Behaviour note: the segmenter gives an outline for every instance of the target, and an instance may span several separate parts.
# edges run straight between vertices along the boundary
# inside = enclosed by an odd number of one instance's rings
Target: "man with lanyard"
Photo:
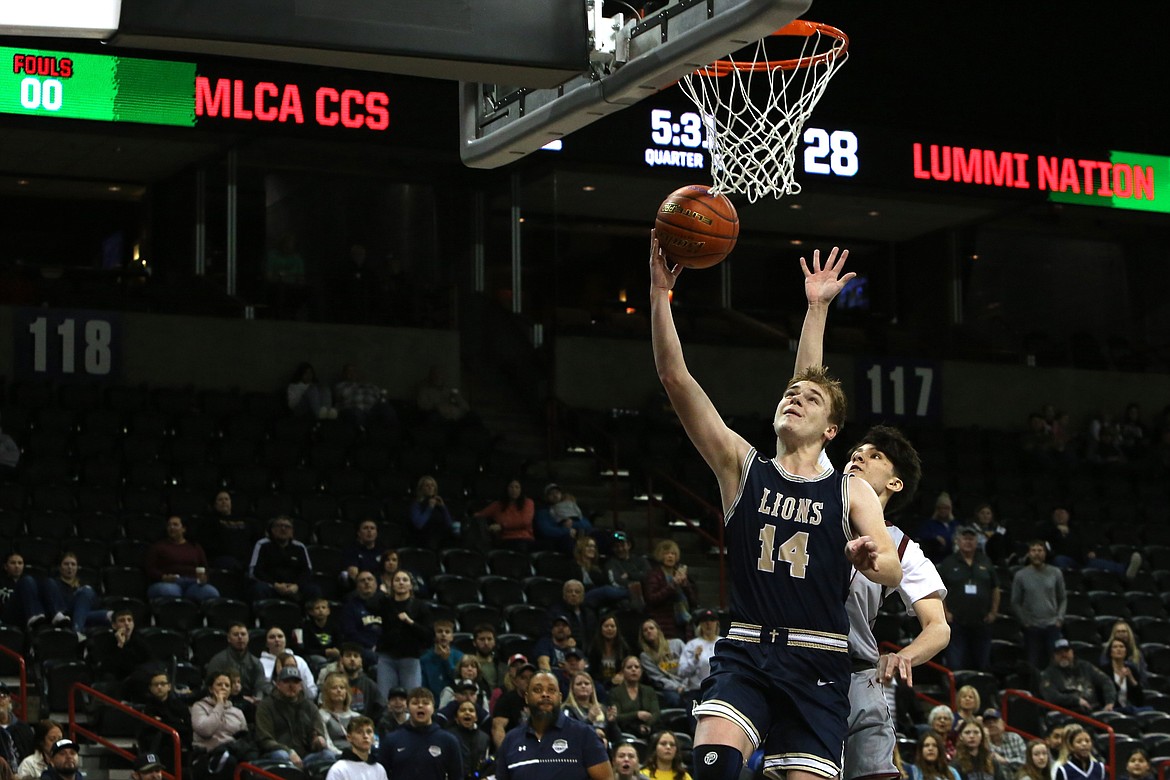
[[[891,757],[897,746],[897,736],[883,689],[896,675],[912,686],[912,667],[926,662],[947,646],[950,635],[944,608],[946,589],[936,569],[917,544],[887,520],[887,527],[897,548],[902,570],[902,581],[896,589],[908,612],[917,616],[922,629],[917,638],[896,653],[881,655],[871,628],[881,605],[892,591],[854,573],[846,606],[849,619],[849,648],[853,671],[850,687],[850,716],[842,780],[868,780],[900,777]],[[921,462],[915,449],[899,430],[879,424],[869,430],[853,448],[845,472],[866,481],[875,491],[886,515],[896,514],[912,500],[921,476]],[[844,252],[835,263],[832,254],[822,270],[814,255],[814,269],[810,272],[802,257],[808,306],[797,354],[797,365],[817,365],[823,361],[823,339],[829,304],[855,274],[838,278],[848,254]]]
[[[844,605],[852,566],[883,585],[895,588],[902,578],[896,548],[884,525],[880,504],[870,485],[820,463],[825,445],[838,435],[846,414],[846,400],[840,385],[821,365],[798,366],[773,413],[776,455],[769,459],[728,426],[687,367],[671,309],[671,293],[683,266],[670,267],[652,232],[650,297],[653,352],[658,376],[688,436],[719,482],[731,576],[731,629],[716,647],[710,676],[702,684],[702,702],[691,711],[698,719],[694,738],[695,780],[736,780],[746,755],[764,746],[764,771],[772,777],[785,772],[789,780],[838,777],[848,724],[850,668],[848,653],[848,619]],[[754,374],[739,381],[759,384]]]
[[[529,681],[526,698],[530,716],[528,722],[513,729],[506,734],[496,754],[496,780],[613,780],[613,769],[604,746],[591,725],[569,718],[561,707],[562,698],[558,681],[552,673],[543,671],[535,674]]]

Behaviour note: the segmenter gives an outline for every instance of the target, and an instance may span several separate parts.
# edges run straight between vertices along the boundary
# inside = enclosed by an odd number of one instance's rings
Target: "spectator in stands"
[[[454,723],[460,706],[465,703],[473,705],[476,715],[476,723],[487,725],[487,721],[490,716],[477,679],[468,677],[455,680],[451,686],[444,688],[443,695],[445,701],[436,713],[436,719],[442,725]],[[459,669],[460,673],[470,672],[478,674],[478,666],[471,657],[465,656],[461,661]],[[465,662],[471,662],[471,666],[466,665]]]
[[[550,606],[547,613],[550,623],[557,614],[567,616],[573,637],[579,647],[585,648],[590,638],[596,633],[597,619],[595,610],[585,601],[585,586],[579,579],[568,579],[563,583],[560,601]]]
[[[380,568],[382,554],[388,549],[386,545],[378,541],[378,525],[372,518],[366,518],[359,523],[356,533],[356,539],[342,550],[342,581],[352,588],[360,571],[375,572]]]
[[[1115,710],[1127,714],[1148,711],[1153,708],[1146,706],[1139,669],[1129,658],[1129,648],[1123,640],[1115,639],[1109,644],[1110,652],[1109,662],[1102,666],[1104,672],[1112,679],[1116,693],[1113,703]]]
[[[686,564],[681,563],[679,546],[673,540],[663,540],[656,545],[653,556],[656,565],[652,567],[645,581],[645,600],[651,617],[657,621],[668,638],[685,637],[689,630],[693,610],[697,605],[699,597],[697,587],[689,578]]]
[[[287,640],[284,630],[278,626],[271,626],[266,631],[265,639],[266,643],[265,649],[260,656],[260,663],[264,670],[265,676],[275,684],[277,660],[291,655],[292,661],[300,672],[304,694],[312,701],[316,699],[318,691],[309,666],[305,660],[291,651],[287,646]],[[284,660],[283,665],[287,665],[288,661]]]
[[[549,672],[556,668],[560,668],[564,661],[564,651],[571,647],[577,647],[578,643],[572,632],[572,622],[569,615],[564,612],[559,611],[551,613],[549,631],[538,639],[533,649],[533,653],[536,658],[536,665],[539,671]]]
[[[644,677],[657,692],[661,705],[670,708],[684,707],[684,698],[688,692],[686,684],[679,675],[680,658],[684,650],[684,642],[678,638],[668,639],[656,621],[648,619],[642,622],[640,633],[640,653],[639,660],[642,666]]]
[[[648,741],[648,752],[646,761],[641,771],[643,775],[655,780],[690,780],[690,775],[685,769],[675,733],[665,730],[652,735]]]
[[[1026,758],[1025,762],[1016,776],[1016,780],[1051,780],[1051,756],[1047,743],[1042,740],[1032,740],[1027,743]]]
[[[497,750],[506,733],[527,720],[526,697],[528,683],[537,670],[523,655],[516,654],[509,660],[509,669],[514,688],[503,692],[497,700],[492,711],[491,730],[493,744]]]
[[[697,691],[710,672],[710,660],[714,653],[714,647],[720,636],[720,620],[718,615],[713,609],[703,609],[696,613],[695,620],[697,627],[694,637],[686,643],[680,656],[679,662],[678,675],[688,691]]]
[[[168,674],[161,670],[157,670],[149,678],[146,697],[140,709],[143,714],[153,718],[178,732],[182,749],[189,750],[192,743],[192,729],[191,712],[188,706],[173,693],[171,681]],[[139,731],[137,743],[140,751],[155,753],[163,756],[168,771],[174,772],[172,742],[169,736],[155,728],[144,725]]]
[[[480,664],[473,654],[463,654],[455,668],[456,678],[450,686],[444,688],[438,700],[439,713],[446,716],[447,705],[459,698],[460,693],[467,693],[458,689],[467,682],[473,682],[475,687],[473,699],[477,705],[482,707],[486,717],[491,696],[491,690],[486,684],[482,677]],[[446,717],[448,723],[452,717]]]
[[[515,550],[526,553],[531,550],[534,540],[533,522],[535,509],[532,499],[524,495],[521,482],[515,478],[507,483],[505,495],[478,512],[475,517],[488,522],[487,529],[492,536],[497,547]]]
[[[939,738],[934,732],[927,732],[921,736],[918,742],[914,761],[910,768],[909,780],[960,780],[960,775],[955,768],[951,767]]]
[[[1107,774],[1104,764],[1093,755],[1093,740],[1089,732],[1079,725],[1071,725],[1066,728],[1062,750],[1053,770],[1053,780],[1105,780]]]
[[[378,722],[378,729],[382,739],[389,733],[400,727],[404,726],[409,719],[408,704],[408,697],[406,689],[402,687],[395,687],[390,690],[387,698],[386,713]]]
[[[986,730],[977,720],[967,720],[960,723],[958,733],[956,753],[953,763],[965,780],[1007,780],[1008,776],[998,768],[991,751]]]
[[[383,766],[374,759],[373,750],[375,743],[375,735],[374,720],[364,716],[360,716],[348,722],[346,738],[350,746],[348,750],[343,751],[337,762],[330,768],[325,780],[388,780]]]
[[[305,694],[301,672],[295,667],[290,666],[281,670],[271,695],[264,698],[257,706],[255,732],[256,744],[267,759],[292,762],[296,766],[310,772],[313,767],[332,762],[336,758],[327,748],[327,743],[322,733],[321,721],[316,707]]]
[[[502,663],[496,657],[496,630],[491,624],[483,623],[475,626],[473,632],[474,652],[471,656],[478,662],[480,669],[480,678],[489,693],[499,687],[503,674]]]
[[[1048,747],[1051,763],[1054,765],[1063,747],[1065,733],[1068,723],[1061,723],[1052,727],[1045,737],[1046,746]],[[1048,775],[1051,776],[1051,770]]]
[[[1031,667],[1039,669],[1050,656],[1054,644],[1061,636],[1061,627],[1066,613],[1067,601],[1063,574],[1060,569],[1046,563],[1047,549],[1042,540],[1033,540],[1028,547],[1028,565],[1018,570],[1014,576],[1011,589],[1011,600],[1013,609],[1023,628],[1028,662]]]
[[[36,581],[32,576],[25,573],[25,563],[22,555],[17,552],[10,552],[6,559],[4,576],[0,580],[0,622],[10,625],[32,629],[48,620],[46,614],[53,614],[53,625],[58,626],[70,625],[71,619],[63,612],[47,612],[47,606],[43,600]]]
[[[40,776],[41,780],[84,780],[84,775],[80,768],[78,755],[79,749],[78,745],[70,739],[63,738],[57,740],[50,749],[49,753],[48,766]]]
[[[390,597],[393,593],[393,577],[399,570],[399,556],[396,550],[388,549],[382,553],[380,566],[378,570],[379,590],[382,594]],[[411,581],[414,594],[418,596],[425,596],[427,592],[426,585],[422,578],[414,573],[404,569]]]
[[[437,700],[443,689],[453,684],[456,677],[456,669],[463,656],[463,652],[453,646],[455,622],[448,618],[440,617],[432,622],[433,636],[433,645],[422,653],[419,659],[423,686],[429,689]]]
[[[377,647],[383,631],[383,617],[380,613],[378,606],[380,600],[375,575],[369,571],[363,571],[355,577],[356,590],[347,597],[341,610],[340,633],[346,642],[356,644],[362,648],[363,663],[373,668],[377,662]]]
[[[302,626],[301,634],[302,638],[299,648],[301,654],[307,658],[312,668],[319,669],[327,663],[336,660],[340,657],[339,644],[342,638],[342,632],[340,620],[334,617],[328,599],[317,598],[308,602],[306,610],[307,614]]]
[[[165,767],[158,754],[147,752],[136,755],[130,775],[131,780],[161,780]]]
[[[458,704],[453,718],[449,720],[447,728],[459,741],[465,778],[478,778],[491,760],[492,749],[489,735],[479,727],[477,708],[473,702],[465,701]]]
[[[544,487],[544,504],[537,510],[534,520],[536,537],[544,548],[557,550],[572,554],[577,543],[592,532],[593,526],[585,516],[573,495],[564,493],[558,484],[550,483]]]
[[[412,544],[434,550],[450,545],[454,539],[454,522],[442,496],[438,494],[437,482],[433,476],[424,475],[417,482],[414,499],[410,506],[411,540]]]
[[[328,387],[319,383],[315,370],[311,364],[302,361],[294,370],[287,387],[287,397],[288,407],[294,415],[305,416],[315,419],[336,419],[339,411],[333,407],[331,391]]]
[[[981,697],[978,690],[973,685],[963,685],[956,691],[955,700],[956,698],[955,719],[958,724],[968,721],[980,721]]]
[[[54,721],[48,719],[39,721],[33,725],[33,736],[35,749],[23,758],[16,771],[16,775],[19,780],[37,780],[50,766],[49,760],[53,746],[63,738],[63,731],[61,726]]]
[[[389,404],[387,391],[374,384],[360,381],[359,371],[353,363],[343,365],[340,381],[334,386],[333,399],[340,418],[349,420],[360,426],[377,423],[389,428],[398,428],[398,419],[393,407]]]
[[[294,527],[291,519],[285,516],[279,516],[270,521],[267,537],[257,541],[252,553],[249,569],[249,573],[253,580],[253,595],[256,600],[277,597],[297,601],[307,600],[321,596],[320,589],[311,581],[312,567],[307,547],[301,542],[294,539]]]
[[[247,701],[254,703],[269,692],[271,688],[267,674],[259,659],[249,652],[249,630],[247,625],[241,622],[233,622],[227,628],[227,647],[215,655],[208,661],[207,668],[208,673],[227,673],[233,671],[238,674],[241,682],[241,693]]]
[[[207,696],[195,702],[190,709],[190,718],[193,735],[192,740],[194,747],[209,753],[219,747],[231,742],[242,732],[246,732],[248,727],[244,713],[231,702],[232,681],[229,674],[222,672],[212,672],[207,679]]]
[[[98,678],[114,684],[110,692],[116,696],[120,696],[123,688],[135,672],[154,659],[153,654],[146,642],[135,630],[135,621],[133,613],[129,608],[124,607],[114,610],[111,623],[114,642],[98,667]]]
[[[560,684],[562,698],[567,699],[571,694],[570,684],[573,677],[578,673],[587,671],[587,662],[584,651],[579,647],[572,647],[564,650],[564,661],[559,668],[551,670]]]
[[[376,612],[382,617],[382,631],[377,646],[377,679],[379,691],[385,696],[393,688],[401,687],[411,689],[419,687],[423,681],[420,657],[433,637],[430,608],[425,603],[414,597],[413,579],[408,572],[399,569],[393,577],[391,596],[380,596],[376,602]]]
[[[593,726],[605,743],[612,744],[621,739],[621,730],[617,723],[617,708],[613,705],[603,706],[599,700],[594,682],[588,672],[580,671],[573,674],[569,680],[568,686],[569,692],[567,696],[563,696],[566,714],[570,717]]]
[[[439,366],[431,365],[426,378],[419,384],[416,394],[416,407],[427,416],[451,423],[457,422],[467,417],[470,412],[470,406],[459,388],[446,381]]]
[[[351,642],[344,642],[341,646],[341,656],[338,661],[327,665],[323,668],[318,679],[320,684],[329,673],[340,673],[346,676],[350,692],[352,709],[376,722],[385,711],[385,701],[380,694],[374,681],[365,671],[363,648],[358,644]]]
[[[216,493],[213,504],[214,516],[204,523],[200,536],[207,557],[214,567],[234,571],[243,571],[250,558],[258,536],[255,520],[237,516],[233,512],[233,500],[231,494],[224,489]]]
[[[637,780],[640,773],[640,764],[637,749],[633,743],[625,741],[623,742],[615,743],[612,749],[612,764],[614,775],[614,780]]]
[[[1127,646],[1126,658],[1136,667],[1139,683],[1147,683],[1149,671],[1144,657],[1133,630],[1125,620],[1119,619],[1111,627],[1109,636],[1104,643],[1098,664],[1103,668],[1111,664],[1111,645],[1114,640],[1120,640]]]
[[[1015,732],[1007,731],[1001,714],[997,708],[987,708],[982,715],[982,722],[987,732],[993,759],[1006,773],[1006,778],[1014,778],[1026,761],[1026,746],[1022,737]]]
[[[929,732],[935,736],[940,746],[945,760],[949,762],[953,759],[956,747],[956,734],[954,729],[955,721],[953,711],[947,705],[938,705],[930,710],[927,719]]]
[[[174,515],[168,518],[165,532],[167,537],[152,544],[146,553],[145,568],[148,577],[155,582],[147,588],[147,597],[152,601],[164,598],[183,598],[199,603],[220,596],[218,590],[208,583],[207,560],[203,547],[186,539],[187,525],[181,517]]]
[[[1050,702],[1082,714],[1088,714],[1101,710],[1112,710],[1116,699],[1116,690],[1111,680],[1101,671],[1086,661],[1076,659],[1074,651],[1067,639],[1060,639],[1055,643],[1052,663],[1041,674],[1040,697]]]
[[[318,710],[322,723],[323,732],[328,743],[328,748],[339,754],[349,747],[347,736],[348,723],[361,715],[352,708],[352,696],[347,675],[340,672],[334,672],[326,675],[320,687]]]
[[[10,480],[14,478],[20,461],[21,453],[19,446],[12,437],[0,428],[0,481]]]
[[[993,508],[990,503],[984,502],[976,506],[971,526],[977,531],[977,541],[980,549],[996,564],[1006,564],[1013,552],[1008,529],[997,521]]]
[[[949,493],[944,491],[937,497],[932,515],[924,521],[919,528],[918,541],[929,558],[936,563],[942,560],[953,552],[954,534],[959,525],[953,513],[953,505]]]
[[[1045,538],[1052,553],[1053,563],[1063,570],[1083,568],[1104,570],[1130,581],[1134,578],[1142,566],[1142,555],[1136,551],[1132,553],[1127,565],[1099,556],[1093,546],[1086,542],[1078,530],[1071,526],[1071,514],[1066,507],[1058,505],[1051,511],[1052,526],[1046,531]]]
[[[1136,461],[1144,458],[1146,454],[1149,440],[1147,428],[1141,420],[1141,413],[1139,404],[1132,402],[1126,406],[1119,426],[1120,444],[1121,449],[1126,458],[1131,461]]]
[[[379,761],[390,777],[404,777],[409,775],[420,780],[463,780],[463,771],[459,741],[453,734],[440,728],[434,721],[435,702],[432,693],[428,688],[419,687],[409,691],[408,708],[410,719],[406,725],[390,733],[379,747]]]
[[[10,689],[5,683],[0,682],[0,758],[4,759],[14,774],[23,759],[35,752],[36,741],[32,726],[16,717],[13,711],[13,702]]]
[[[938,571],[949,592],[946,602],[946,617],[951,626],[951,639],[947,651],[948,665],[954,669],[990,669],[991,625],[998,616],[1001,593],[996,569],[992,561],[977,549],[978,532],[969,526],[958,531],[958,550],[938,564]]]
[[[643,597],[644,583],[650,571],[650,565],[642,555],[631,555],[631,544],[627,533],[623,531],[615,531],[613,537],[610,554],[605,564],[605,570],[612,585],[627,588],[630,594],[630,605],[639,612],[646,606]]]
[[[1126,769],[1125,773],[1119,776],[1118,780],[1154,780],[1157,774],[1153,771],[1149,757],[1143,749],[1139,748],[1131,752],[1126,764]]]
[[[109,624],[112,613],[108,610],[97,608],[101,600],[93,587],[83,583],[79,576],[80,568],[76,554],[71,551],[65,551],[59,558],[56,576],[43,581],[44,598],[53,614],[61,613],[69,616],[75,629],[80,632],[89,627]]]
[[[585,603],[592,609],[614,608],[627,601],[630,595],[629,589],[610,584],[607,576],[603,574],[599,566],[598,544],[595,539],[588,536],[579,536],[574,549],[574,558],[577,566],[573,573],[578,575],[583,586]]]
[[[618,723],[623,733],[628,733],[643,738],[651,734],[657,728],[660,715],[660,705],[657,693],[648,685],[642,683],[643,670],[639,658],[630,656],[622,661],[622,683],[610,690],[610,703],[616,707]]]
[[[633,653],[622,635],[615,614],[602,615],[595,639],[590,645],[588,654],[589,668],[590,672],[603,691],[621,683],[622,677],[621,662]]]

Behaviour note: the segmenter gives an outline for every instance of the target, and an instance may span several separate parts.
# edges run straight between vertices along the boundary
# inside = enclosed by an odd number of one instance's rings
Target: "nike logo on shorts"
[[[833,681],[826,681],[819,679],[817,681],[817,685],[820,686],[824,686],[828,685],[833,684]]]

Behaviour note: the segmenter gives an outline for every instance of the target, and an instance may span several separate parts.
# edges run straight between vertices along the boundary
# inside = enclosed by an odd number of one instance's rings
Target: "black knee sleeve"
[[[694,765],[694,780],[738,780],[744,762],[744,758],[740,751],[734,747],[722,745],[698,745],[693,748],[692,754]]]

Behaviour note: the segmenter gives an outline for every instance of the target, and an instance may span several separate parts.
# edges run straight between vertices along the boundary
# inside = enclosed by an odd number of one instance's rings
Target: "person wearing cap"
[[[1010,595],[1012,608],[1022,627],[1029,666],[1036,669],[1042,668],[1049,657],[1054,644],[1061,636],[1061,628],[1067,610],[1067,597],[1063,573],[1059,568],[1047,563],[1047,547],[1043,540],[1035,539],[1029,543],[1027,556],[1028,564],[1017,571],[1013,577]]]
[[[32,727],[17,717],[13,709],[12,690],[4,683],[0,681],[0,756],[15,773],[24,757],[35,753],[35,740]]]
[[[615,531],[611,542],[610,553],[604,565],[604,572],[608,577],[611,585],[627,589],[630,594],[630,606],[640,612],[645,608],[643,592],[644,583],[650,571],[650,565],[643,555],[632,555],[631,541],[626,531]]]
[[[510,690],[505,690],[496,701],[492,710],[491,729],[493,744],[498,749],[506,733],[526,720],[528,714],[526,708],[526,694],[529,681],[537,671],[536,667],[530,663],[526,657],[520,654],[514,654],[509,661],[509,671],[514,687]]]
[[[442,706],[435,714],[436,721],[445,727],[454,723],[460,705],[465,702],[471,702],[475,708],[477,725],[486,724],[490,716],[488,710],[483,707],[480,701],[480,688],[474,679],[460,678],[451,685],[451,699]]]
[[[998,765],[1006,769],[1008,777],[1015,777],[1026,761],[1027,746],[1024,740],[1018,733],[1006,730],[1004,721],[998,709],[988,708],[982,712],[982,722],[987,732],[993,759]]]
[[[434,722],[435,700],[431,691],[425,687],[417,687],[409,692],[408,704],[409,720],[403,727],[395,730],[380,742],[377,758],[390,777],[404,777],[408,774],[415,780],[463,780],[462,750],[457,738]]]
[[[63,738],[56,741],[50,749],[49,760],[49,765],[40,776],[40,780],[84,780],[84,775],[80,769],[78,755],[79,747],[72,739]]]
[[[409,719],[408,704],[408,695],[405,688],[398,686],[391,689],[388,693],[386,711],[377,724],[377,731],[383,738],[387,734],[404,725]]]
[[[272,694],[261,700],[256,709],[255,735],[256,743],[266,759],[289,761],[301,768],[332,762],[336,756],[328,750],[317,707],[305,696],[301,671],[295,666],[285,666],[277,675]]]
[[[603,743],[591,725],[570,718],[561,707],[562,699],[558,682],[551,673],[541,672],[533,676],[526,693],[529,721],[508,731],[498,748],[495,767],[497,780],[613,780],[613,769]]]
[[[545,549],[551,549],[571,554],[577,541],[588,536],[594,528],[577,503],[574,496],[563,492],[558,483],[550,482],[545,486],[543,491],[544,501],[534,515],[534,532],[539,546]]]
[[[698,690],[702,682],[710,673],[710,662],[714,652],[715,644],[720,635],[720,618],[714,610],[708,608],[697,611],[693,618],[696,625],[695,636],[685,644],[679,658],[678,675],[687,690]]]
[[[165,768],[157,753],[148,752],[137,755],[134,761],[130,777],[134,780],[161,780],[162,774]]]
[[[539,638],[533,648],[533,654],[536,658],[536,667],[542,671],[550,671],[561,666],[564,660],[564,651],[569,648],[578,646],[577,639],[573,636],[572,621],[568,613],[560,610],[555,610],[550,613],[550,625],[548,633]]]
[[[1113,711],[1116,696],[1116,689],[1110,677],[1087,661],[1077,659],[1069,640],[1063,638],[1055,641],[1052,662],[1041,674],[1039,696],[1047,701],[1082,714],[1090,714],[1100,710]]]
[[[953,669],[990,669],[991,625],[998,617],[1001,594],[1000,584],[996,567],[986,555],[978,550],[978,530],[964,526],[957,533],[957,551],[943,560],[937,568],[947,591],[945,605],[946,617],[951,629],[950,641],[947,651],[948,666]]]

